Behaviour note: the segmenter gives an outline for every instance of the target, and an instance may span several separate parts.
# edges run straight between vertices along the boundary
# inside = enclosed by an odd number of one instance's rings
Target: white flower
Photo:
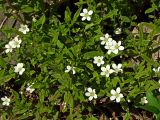
[[[14,67],[15,70],[13,71],[20,74],[18,75],[22,75],[25,70],[25,68],[23,68],[23,63],[18,63],[17,66]]]
[[[70,72],[72,69],[72,73],[75,74],[76,72],[75,71],[75,67],[72,67],[68,65],[66,70],[64,71],[66,72]]]
[[[117,44],[117,42],[113,40],[112,43],[113,44],[110,48],[111,50],[114,54],[118,54],[118,50],[124,50],[124,48],[125,47],[121,46],[121,42],[120,40]]]
[[[93,13],[93,11],[91,10],[88,11],[87,9],[83,9],[83,12],[79,14],[81,15],[79,16],[82,16],[82,21],[86,20],[86,18],[89,22],[91,20],[91,16]]]
[[[102,73],[101,71],[101,75],[108,77],[109,77],[110,74],[114,72],[114,70],[112,69],[110,69],[110,65],[106,65],[106,67],[101,67]]]
[[[121,70],[122,64],[117,64],[119,65],[113,64],[112,63],[112,68],[113,68],[115,73],[122,72],[122,68]]]
[[[113,88],[111,91],[112,97],[111,95],[110,100],[113,100],[111,101],[116,100],[117,103],[120,102],[121,98],[125,97],[123,96],[124,95],[120,93],[121,89],[120,91],[120,87],[119,86],[116,90],[116,92]]]
[[[93,89],[89,87],[89,88],[86,89],[89,91],[84,94],[88,97],[89,97],[90,102],[94,97],[96,100],[97,96],[95,92],[95,89],[91,90]]]
[[[34,83],[30,84],[27,84],[26,91],[29,91],[27,92],[31,93],[36,89],[32,88],[32,86]]]
[[[4,105],[9,106],[10,102],[10,100],[11,99],[7,98],[7,96],[3,97],[0,99],[3,101],[2,105]]]
[[[5,52],[7,53],[12,52],[13,49],[11,45],[10,44],[6,44],[5,47],[6,48]]]
[[[104,48],[108,50],[108,52],[106,53],[111,54],[112,51],[111,48],[113,45],[113,41],[115,40],[110,39],[109,38],[107,43],[106,43]]]
[[[103,45],[107,44],[107,42],[112,40],[112,39],[108,33],[106,33],[104,37],[100,37],[101,43],[101,45]]]
[[[34,22],[38,21],[37,20],[35,16],[32,16],[32,21]]]
[[[141,102],[139,102],[143,105],[148,103],[148,101],[146,97],[142,97],[144,98],[141,98]]]
[[[117,28],[114,32],[116,33],[114,34],[121,34],[122,31],[121,28]]]
[[[160,80],[158,82],[160,85]]]
[[[154,68],[152,70],[157,73],[160,72],[160,67],[156,68],[158,69]]]
[[[95,56],[94,59],[93,63],[96,64],[98,65],[96,66],[100,66],[104,64],[103,58],[105,57],[102,56]]]
[[[25,34],[30,31],[29,30],[29,29],[27,25],[25,25],[21,24],[19,30],[21,32],[24,34]]]
[[[11,48],[19,48],[22,41],[22,40],[17,38],[20,36],[16,36],[15,38],[14,36],[14,39],[8,43],[13,47]]]

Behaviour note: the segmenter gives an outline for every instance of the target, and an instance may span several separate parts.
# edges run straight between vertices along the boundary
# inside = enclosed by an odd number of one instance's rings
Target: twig
[[[17,19],[19,19],[20,22],[25,23],[25,22],[18,13],[17,11],[11,3],[11,1],[10,0],[6,0],[6,2],[13,11],[15,11],[14,14],[16,15]]]
[[[7,20],[8,18],[8,16],[4,16],[6,17],[4,18],[0,25],[0,29],[1,29]],[[11,10],[8,12],[11,13],[13,11]]]

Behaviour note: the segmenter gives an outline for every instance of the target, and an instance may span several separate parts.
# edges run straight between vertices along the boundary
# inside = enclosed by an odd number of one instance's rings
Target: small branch
[[[7,20],[8,18],[8,16],[4,16],[6,17],[4,18],[0,25],[0,29],[1,29]],[[8,12],[11,13],[13,11],[11,10]]]
[[[11,3],[11,1],[10,0],[6,0],[6,2],[13,11],[16,11],[14,13],[17,18],[20,22],[25,23],[25,22],[22,18],[18,13],[17,11]]]

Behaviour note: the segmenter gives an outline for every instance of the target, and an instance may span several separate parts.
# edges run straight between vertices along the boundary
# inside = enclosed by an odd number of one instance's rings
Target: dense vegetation
[[[0,11],[5,14],[0,24],[0,33],[1,31],[0,45],[0,119],[5,120],[73,120],[93,120],[122,119],[126,120],[133,119],[160,119],[160,68],[159,59],[160,37],[160,4],[159,0],[13,0],[0,0]],[[13,25],[8,26],[4,24],[10,19],[14,21]]]

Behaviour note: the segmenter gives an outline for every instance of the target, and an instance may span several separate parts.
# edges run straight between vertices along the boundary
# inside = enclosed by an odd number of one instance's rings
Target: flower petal
[[[112,96],[113,95],[117,94],[116,93],[116,92],[113,88],[111,91]]]
[[[120,87],[117,87],[116,92],[119,93],[120,93],[121,89],[120,91]]]
[[[110,100],[112,100],[112,101],[116,99],[116,96],[112,96],[111,95]]]

